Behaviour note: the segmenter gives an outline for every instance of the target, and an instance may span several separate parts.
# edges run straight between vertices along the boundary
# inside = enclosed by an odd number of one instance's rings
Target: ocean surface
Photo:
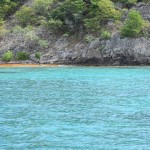
[[[0,150],[149,150],[150,148],[150,67],[89,67],[65,67],[17,68],[0,68]]]

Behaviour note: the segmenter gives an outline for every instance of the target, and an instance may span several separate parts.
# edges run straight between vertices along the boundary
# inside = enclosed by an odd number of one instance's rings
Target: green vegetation
[[[18,52],[16,55],[16,59],[19,60],[28,60],[29,58],[29,54],[26,52],[20,51],[22,52]]]
[[[14,12],[17,7],[20,3],[20,0],[1,0],[0,3],[0,18],[3,18],[7,16],[8,15],[9,15]]]
[[[41,57],[41,53],[40,52],[36,52],[35,54],[35,58],[38,59],[42,58]]]
[[[120,2],[126,4],[128,6],[134,5],[135,4],[139,1],[140,2],[149,3],[150,1],[150,0],[111,0],[114,2]]]
[[[2,60],[6,62],[8,62],[14,59],[12,58],[14,57],[12,52],[10,51],[5,52],[2,56]]]
[[[143,2],[148,3],[150,3],[150,0],[143,0]]]
[[[5,25],[3,20],[0,19],[0,39],[3,38],[3,37],[7,32],[6,28],[5,30]]]
[[[144,26],[144,22],[145,22],[142,18],[142,17],[139,12],[135,10],[131,10],[129,13],[127,20],[125,22],[124,26],[122,28],[121,32],[122,36],[132,37],[136,37],[137,36],[141,33],[142,29]]]
[[[86,18],[84,19],[85,25],[87,28],[93,31],[95,31],[99,30],[104,26],[105,26],[108,21],[114,21],[120,19],[121,15],[121,12],[115,9],[114,4],[112,1],[108,0],[97,0],[96,2],[94,1],[92,5],[91,5],[88,13]]]
[[[53,2],[53,0],[34,0],[33,3],[33,10],[35,13],[36,14],[41,16],[45,16],[49,13],[46,12],[49,12],[51,9],[51,5]]]
[[[87,43],[90,43],[95,40],[95,37],[93,35],[89,34],[90,35],[86,35],[84,38]]]
[[[33,0],[33,2],[31,6],[23,6],[20,10],[16,12],[16,18],[22,27],[33,26],[36,28],[40,26],[54,33],[59,32],[57,33],[65,34],[66,32],[70,34],[71,33],[76,33],[76,35],[78,35],[77,33],[82,32],[95,33],[98,35],[102,34],[100,35],[105,39],[106,39],[110,37],[111,33],[106,32],[102,33],[104,30],[108,30],[104,27],[106,26],[108,22],[117,22],[121,21],[121,18],[124,12],[123,10],[116,9],[115,4],[116,2],[120,2],[124,4],[126,4],[130,6],[136,4],[137,0],[85,0],[62,0],[64,1],[58,0]],[[124,26],[121,30],[121,34],[124,36],[129,36],[133,37],[137,35],[134,34],[139,34],[142,28],[140,20],[139,15],[136,13],[131,12],[129,15],[129,19],[126,21]],[[44,40],[39,40],[39,45],[43,45],[40,47],[47,47],[48,43],[44,42]],[[149,0],[143,0],[143,2],[149,2]],[[135,24],[137,24],[137,27],[135,27]],[[128,20],[132,20],[131,24],[131,21]]]
[[[39,40],[38,43],[41,49],[43,49],[47,48],[49,44],[47,40]]]
[[[47,49],[51,44],[47,41],[49,34],[61,35],[64,37],[75,35],[77,37],[83,38],[87,42],[92,42],[95,38],[108,39],[110,38],[113,32],[119,31],[123,37],[129,37],[148,36],[149,32],[150,23],[144,21],[139,11],[133,10],[133,6],[139,2],[150,3],[150,0],[31,0],[31,4],[21,5],[28,0],[0,0],[0,40],[8,33],[12,33],[21,37],[26,44],[27,49],[37,46],[38,52]],[[16,26],[9,30],[12,32],[8,32],[7,27],[6,29],[5,20],[11,15],[15,16],[15,24]],[[23,52],[17,54],[17,59],[20,60],[28,59],[29,56]],[[112,29],[108,27],[109,22],[116,27]],[[121,3],[124,8],[118,8],[116,3]],[[125,17],[128,16],[128,18]]]
[[[32,7],[28,6],[24,6],[16,13],[16,17],[20,24],[24,27],[30,25],[32,25],[36,27],[40,25],[45,27],[49,30],[54,31],[62,31],[63,33],[67,31],[68,32],[73,33],[78,32],[82,29],[89,31],[96,31],[98,28],[99,30],[104,26],[105,26],[108,21],[113,20],[119,20],[121,16],[121,12],[117,10],[116,9],[113,2],[110,0],[99,0],[91,1],[90,4],[86,1],[82,0],[66,0],[62,1],[58,0],[33,0],[33,4]]]
[[[70,37],[74,37],[78,40],[79,39],[83,39],[83,41],[90,43],[97,39],[103,40],[107,40],[116,33],[120,33],[121,37],[130,37],[135,38],[141,36],[150,37],[150,22],[143,19],[140,13],[136,10],[133,10],[137,7],[133,7],[139,2],[142,2],[150,4],[150,0],[30,0],[32,1],[24,0],[0,0],[0,40],[4,40],[10,35],[18,38],[21,43],[25,45],[24,50],[17,53],[15,58],[14,57],[12,52],[10,51],[5,52],[2,56],[2,60],[7,62],[16,59],[17,60],[29,60],[29,53],[24,52],[30,50],[35,56],[35,58],[40,60],[41,56],[41,53],[50,47],[49,39],[51,35],[57,35],[68,38]],[[6,25],[5,22],[9,22],[10,16],[14,17],[10,25]],[[121,7],[119,8],[117,3],[121,3]],[[40,52],[34,52],[35,49]],[[17,40],[15,44],[18,45]]]
[[[32,8],[27,6],[23,6],[18,12],[17,10],[16,17],[17,19],[22,26],[32,25],[33,23],[33,26],[35,22],[36,24],[36,21],[34,17],[33,9]]]
[[[109,39],[111,37],[111,33],[107,31],[103,31],[101,35],[101,38],[104,39]]]
[[[92,8],[96,8],[96,4],[99,7],[103,6],[107,7],[106,11],[106,13],[108,9],[107,5],[108,6],[112,7],[112,4],[118,2],[120,2],[126,4],[135,4],[139,1],[137,0],[112,0],[112,2],[109,0],[33,0],[32,10],[34,13],[35,14],[39,16],[44,16],[48,18],[52,13],[57,19],[57,15],[56,17],[57,13],[59,18],[60,16],[60,12],[62,12],[62,20],[65,16],[66,17],[71,19],[70,17],[74,17],[72,19],[77,19],[77,21],[81,17],[86,15],[84,14],[90,12]],[[0,18],[4,18],[13,13],[17,10],[19,6],[23,4],[23,2],[28,1],[26,0],[1,0],[0,3]],[[141,0],[142,2],[149,3],[150,1],[150,0]],[[30,10],[24,10],[25,12]],[[67,16],[67,11],[68,13],[69,16]],[[28,7],[30,6],[25,6]],[[24,7],[23,9],[25,9]],[[84,11],[85,13],[83,13]],[[109,17],[109,14],[108,15]]]

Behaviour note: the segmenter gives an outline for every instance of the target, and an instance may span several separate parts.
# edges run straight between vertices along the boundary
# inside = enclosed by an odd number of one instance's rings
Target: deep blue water
[[[0,68],[0,150],[82,150],[142,150],[146,150],[150,149],[150,67],[130,67],[126,68],[84,67],[55,67],[53,68]]]

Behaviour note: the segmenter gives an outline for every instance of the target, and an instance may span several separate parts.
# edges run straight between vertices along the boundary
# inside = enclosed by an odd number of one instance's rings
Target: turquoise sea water
[[[146,150],[150,149],[150,67],[138,67],[118,68],[86,67],[56,67],[52,68],[0,68],[0,150],[82,150]]]

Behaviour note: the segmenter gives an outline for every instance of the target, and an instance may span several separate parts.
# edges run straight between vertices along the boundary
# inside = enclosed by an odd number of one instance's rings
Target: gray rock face
[[[139,11],[140,11],[140,12],[145,20],[149,20],[150,22],[150,5],[148,4],[142,3],[138,3],[136,7],[134,8]]]
[[[145,65],[150,63],[150,39],[140,38],[134,38],[136,39],[130,38],[126,38],[122,39],[119,37],[115,37],[115,36],[110,40],[109,40],[104,43],[105,47],[103,50],[103,54],[104,62],[106,62],[111,65],[141,65],[141,64]]]
[[[150,63],[150,39],[142,38],[120,38],[120,37],[116,32],[110,40],[105,41],[101,41],[98,39],[89,44],[80,42],[76,43],[72,45],[65,39],[58,39],[54,44],[53,49],[50,49],[49,52],[42,56],[41,63],[50,63],[71,64],[84,64],[89,65],[87,64],[94,65],[149,65]],[[144,19],[150,21],[150,4],[139,3],[133,8],[139,11],[140,11]]]
[[[120,38],[120,36],[116,34],[109,40],[105,40],[101,41],[100,39],[97,39],[90,43],[80,42],[74,42],[70,43],[70,40],[63,37],[58,39],[51,42],[51,47],[45,51],[42,52],[42,56],[40,60],[40,63],[47,64],[63,64],[94,65],[149,65],[150,63],[150,39],[142,38]],[[7,42],[2,41],[0,44],[0,55],[1,55],[7,50],[13,50],[14,52],[19,51],[23,49],[25,50],[25,43],[17,43],[17,45],[14,45],[15,41],[13,41],[9,42],[7,39]],[[36,61],[38,64],[39,60],[34,59],[35,54],[34,56],[35,51],[30,50],[31,55],[30,57],[34,64]]]
[[[38,44],[28,40],[26,40],[22,34],[15,34],[11,33],[0,41],[0,57],[6,50],[12,50],[15,54],[19,51],[26,51],[31,54],[30,58],[33,63],[38,63],[49,64],[76,64],[83,65],[81,64],[88,65],[150,65],[150,38],[122,38],[116,33],[118,32],[113,32],[112,37],[108,40],[103,40],[97,39],[91,42],[92,43],[87,43],[82,41],[78,41],[73,38],[69,38],[61,37],[57,38],[52,35],[48,35],[46,38],[49,42],[49,47],[41,52],[42,56],[40,60],[35,59],[35,52],[39,50]],[[150,5],[141,3],[137,3],[139,4],[134,8],[139,10],[145,19],[150,21]],[[45,35],[41,30],[41,36]],[[107,24],[111,27],[114,26],[111,24]]]
[[[70,46],[68,42],[63,40],[63,43],[60,43],[61,40],[59,39],[54,45],[54,49],[52,49],[47,53],[43,55],[41,59],[41,63],[48,63],[69,64],[75,64],[96,65],[146,65],[150,64],[150,39],[140,38],[134,38],[136,39],[130,38],[126,38],[122,39],[118,36],[117,35],[106,41],[101,41],[98,39],[89,44],[85,43],[78,43],[72,46],[73,47],[68,47]],[[57,47],[59,46],[56,43],[58,43],[59,40],[59,45],[66,45],[64,46]]]

